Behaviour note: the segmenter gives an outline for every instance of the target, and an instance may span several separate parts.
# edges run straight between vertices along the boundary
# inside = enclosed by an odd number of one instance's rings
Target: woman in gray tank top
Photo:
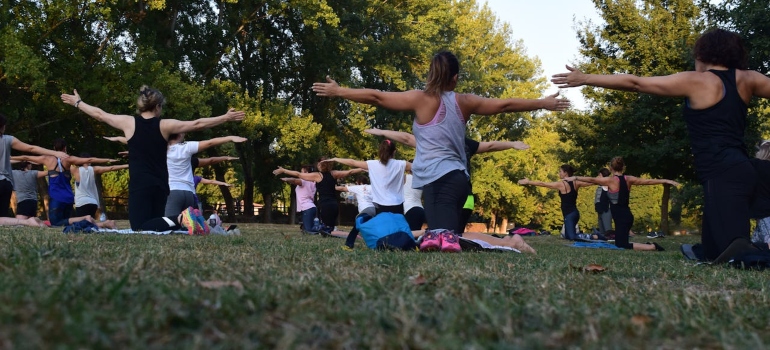
[[[320,96],[337,97],[399,111],[412,111],[415,115],[412,131],[417,141],[417,151],[413,168],[413,188],[423,188],[424,204],[428,226],[421,248],[427,250],[460,251],[456,232],[461,232],[461,210],[470,190],[464,150],[465,124],[472,114],[486,115],[543,109],[559,111],[567,109],[571,103],[565,99],[557,99],[558,93],[542,99],[521,99],[517,98],[503,99],[485,98],[471,94],[455,94],[454,90],[458,82],[459,62],[451,52],[444,51],[434,55],[431,61],[425,89],[400,92],[388,92],[372,89],[357,89],[340,87],[335,81],[328,77],[326,82],[313,84],[313,90]]]

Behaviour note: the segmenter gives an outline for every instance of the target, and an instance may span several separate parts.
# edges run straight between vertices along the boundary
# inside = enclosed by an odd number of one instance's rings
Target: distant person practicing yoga
[[[62,93],[61,98],[64,103],[71,105],[97,120],[105,123],[123,132],[128,141],[129,155],[129,220],[132,229],[138,230],[145,221],[163,216],[169,189],[166,158],[169,136],[173,134],[184,133],[207,129],[229,121],[242,121],[246,113],[232,109],[223,115],[212,118],[203,118],[191,121],[183,121],[172,119],[161,119],[160,115],[166,102],[161,92],[143,85],[137,100],[137,116],[111,114],[83,102],[76,89],[72,95]]]
[[[629,233],[634,221],[634,217],[629,206],[630,190],[632,185],[665,185],[680,186],[676,181],[665,179],[645,179],[624,175],[625,165],[624,161],[622,157],[614,157],[610,164],[610,168],[613,172],[613,176],[607,177],[586,177],[574,176],[564,180],[585,182],[608,187],[608,193],[611,203],[611,211],[615,226],[615,245],[619,248],[647,251],[657,250],[660,251],[664,250],[661,246],[656,243],[650,243],[642,244],[629,242]]]
[[[128,169],[128,164],[108,166],[92,166],[89,162],[80,166],[73,164],[71,168],[72,175],[75,182],[75,216],[84,216],[89,215],[96,219],[96,212],[99,208],[99,197],[96,182],[96,177],[104,173],[126,169]],[[102,225],[108,228],[117,228],[113,220],[105,220]],[[80,158],[90,158],[89,153],[81,153]]]
[[[51,156],[59,158],[65,158],[69,157],[66,153],[47,149],[37,146],[26,144],[13,136],[5,134],[7,123],[7,119],[5,115],[0,114],[0,217],[7,217],[9,214],[10,202],[14,186],[11,163],[11,150]],[[2,220],[0,220],[0,225],[2,224]]]
[[[657,77],[639,77],[629,74],[601,75],[584,73],[579,70],[568,66],[569,72],[554,75],[552,81],[561,88],[584,86],[593,86],[611,89],[647,93],[655,95],[684,98],[684,118],[688,129],[695,170],[704,190],[703,219],[701,245],[691,248],[697,259],[722,263],[739,254],[756,251],[750,240],[750,206],[756,190],[758,175],[751,162],[744,144],[747,110],[752,97],[770,98],[770,77],[758,72],[747,69],[748,56],[741,37],[737,34],[721,29],[712,29],[702,34],[695,43],[693,54],[695,61],[695,70]]]
[[[316,183],[316,189],[319,195],[318,205],[320,221],[326,226],[327,232],[333,231],[337,223],[337,219],[339,212],[339,205],[337,201],[338,196],[336,190],[337,180],[345,177],[363,172],[363,169],[355,169],[343,171],[333,169],[333,162],[318,162],[318,172],[305,173],[289,170],[279,167],[273,171],[274,176],[284,174],[293,177]]]
[[[598,217],[598,229],[600,234],[613,229],[612,222],[612,215],[610,211],[610,202],[608,194],[608,186],[597,186],[594,202],[595,206],[595,211]],[[610,171],[606,167],[599,170],[597,177],[610,177]]]
[[[24,161],[20,161],[19,166],[20,170],[13,170],[14,190],[16,193],[16,211],[15,218],[25,220],[33,217],[37,217],[38,205],[38,179],[48,176],[46,171],[32,170],[32,163]]]
[[[751,217],[756,219],[756,226],[752,238],[753,243],[759,246],[765,246],[770,248],[770,183],[767,181],[760,181],[757,187],[757,193],[751,208]],[[758,174],[760,179],[770,179],[770,141],[765,140],[761,143],[755,155],[755,159],[751,160]]]
[[[486,98],[471,94],[458,94],[454,92],[458,82],[460,70],[459,60],[452,52],[442,51],[432,57],[424,89],[399,92],[390,92],[373,89],[343,88],[328,76],[325,82],[313,83],[313,90],[320,96],[337,97],[399,111],[412,111],[415,116],[412,128],[416,141],[416,153],[413,172],[413,187],[422,189],[428,229],[421,243],[421,250],[438,250],[450,252],[460,251],[457,234],[462,231],[461,210],[470,192],[464,143],[466,123],[473,114],[490,115],[501,113],[545,109],[558,111],[567,109],[570,104],[568,100],[557,99],[558,93],[542,99],[522,99],[516,98],[502,99]]]
[[[558,175],[561,180],[554,182],[533,181],[526,178],[519,180],[517,184],[524,185],[529,185],[543,187],[556,190],[558,191],[561,203],[561,210],[564,220],[564,239],[573,240],[579,239],[576,227],[580,219],[580,214],[577,208],[578,189],[582,187],[593,186],[593,184],[585,182],[568,179],[574,174],[574,168],[568,164],[563,164],[558,171]]]
[[[311,234],[318,234],[318,232],[314,230],[314,220],[317,216],[317,208],[314,202],[316,190],[316,182],[306,180],[299,178],[290,178],[281,178],[281,180],[290,184],[296,186],[295,191],[296,210],[300,215],[302,223],[301,232]],[[301,167],[301,173],[305,174],[310,173],[312,169],[312,165],[306,165]]]

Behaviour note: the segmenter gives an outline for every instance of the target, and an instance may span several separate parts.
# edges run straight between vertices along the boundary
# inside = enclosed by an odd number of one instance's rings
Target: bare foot
[[[96,225],[101,228],[113,229],[117,229],[117,227],[114,220],[105,220],[107,221],[100,222],[96,222]]]
[[[537,254],[535,250],[530,246],[518,235],[509,235],[503,238],[504,240],[508,240],[511,245],[516,249],[520,250],[522,252],[526,253]]]
[[[24,220],[23,221],[23,225],[34,227],[47,227],[44,222],[36,217],[29,217],[28,219]]]

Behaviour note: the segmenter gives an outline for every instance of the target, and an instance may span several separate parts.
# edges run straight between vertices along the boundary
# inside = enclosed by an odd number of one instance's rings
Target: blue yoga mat
[[[622,249],[624,248],[619,248],[613,244],[602,242],[574,242],[570,247],[583,248],[606,249],[624,250]]]

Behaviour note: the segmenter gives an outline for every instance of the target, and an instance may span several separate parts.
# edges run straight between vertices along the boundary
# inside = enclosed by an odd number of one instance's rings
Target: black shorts
[[[24,200],[17,203],[16,215],[21,215],[29,217],[37,217],[37,211],[38,207],[37,200],[30,199],[28,200]]]
[[[79,206],[75,208],[75,212],[74,217],[79,217],[89,215],[93,218],[95,218],[96,212],[98,208],[98,204],[84,204],[86,205]]]

